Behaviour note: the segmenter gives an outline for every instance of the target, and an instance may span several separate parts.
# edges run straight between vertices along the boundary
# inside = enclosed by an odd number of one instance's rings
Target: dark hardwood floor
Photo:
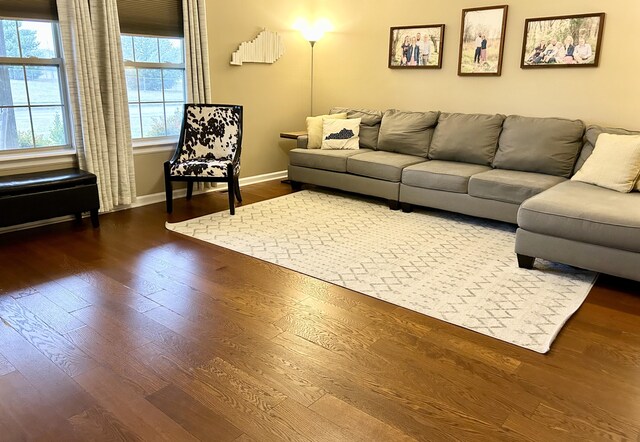
[[[640,284],[602,276],[577,314],[569,321],[547,355],[537,354],[297,273],[167,231],[164,203],[101,216],[101,229],[69,223],[0,235],[0,440],[165,440],[258,441],[535,440],[640,440]],[[227,194],[211,194],[177,201],[170,220],[175,221],[227,209]],[[244,205],[289,193],[288,185],[273,182],[243,187]]]

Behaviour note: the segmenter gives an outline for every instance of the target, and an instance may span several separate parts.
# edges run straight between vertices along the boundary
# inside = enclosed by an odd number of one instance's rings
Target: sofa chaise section
[[[518,214],[518,229],[516,235],[516,251],[521,267],[532,268],[535,258],[541,258],[630,279],[640,281],[640,192],[623,193],[576,181],[566,181],[524,202]],[[576,172],[591,154],[599,133],[611,133],[626,135],[635,135],[639,134],[621,129],[608,129],[592,126],[585,133],[585,147],[576,166]]]
[[[640,281],[640,192],[625,194],[579,182],[567,181],[523,203],[518,215],[519,228],[516,235],[516,252],[523,267],[532,267],[534,258],[541,258]]]

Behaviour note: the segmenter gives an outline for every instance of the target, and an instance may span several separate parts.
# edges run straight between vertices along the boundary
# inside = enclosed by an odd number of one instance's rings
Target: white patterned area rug
[[[235,216],[222,212],[178,223],[166,225],[167,229],[258,258],[462,327],[545,354],[562,326],[581,305],[596,279],[597,274],[540,260],[536,260],[536,270],[519,269],[514,251],[515,226],[455,214],[417,210],[410,214],[390,210],[381,202],[314,191],[304,191],[238,208]]]

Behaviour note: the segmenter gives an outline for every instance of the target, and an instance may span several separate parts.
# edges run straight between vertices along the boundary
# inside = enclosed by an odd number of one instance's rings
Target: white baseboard
[[[280,179],[286,179],[288,174],[286,170],[277,172],[242,178],[239,181],[241,187],[246,185],[255,184],[268,181]],[[119,208],[118,210],[128,209],[166,201],[166,196],[164,191],[159,193],[137,197],[136,201],[132,205]],[[212,192],[219,192],[226,191],[228,187],[226,184],[220,183],[214,183],[218,185],[212,188],[202,191],[194,190],[194,195]],[[178,189],[173,191],[173,197],[174,199],[186,197],[186,189]]]
[[[74,220],[74,215],[66,216],[37,221],[13,226],[4,227],[0,228],[0,234],[27,229]],[[130,205],[117,207],[112,211],[117,211],[126,210],[151,204],[162,202],[166,201],[165,192],[161,192],[154,194],[141,196],[136,199],[136,202]],[[248,177],[240,179],[240,186],[255,184],[268,181],[287,178],[287,170]],[[213,188],[202,191],[194,191],[194,195],[205,193],[226,191],[228,186],[225,184],[220,184]],[[173,192],[174,199],[179,198],[186,197],[186,189],[178,189]]]
[[[75,219],[75,215],[69,215],[67,216],[59,217],[36,221],[13,226],[9,226],[0,228],[0,234],[17,231],[29,229],[43,226],[48,225],[71,221]]]

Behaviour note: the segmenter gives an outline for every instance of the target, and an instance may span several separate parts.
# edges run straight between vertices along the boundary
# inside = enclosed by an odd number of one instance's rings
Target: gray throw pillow
[[[607,128],[593,125],[588,127],[585,134],[583,147],[573,172],[575,174],[584,164],[586,160],[590,157],[592,153],[599,135],[603,133],[621,135],[640,135],[640,132],[617,128]]]
[[[584,132],[584,125],[582,121],[556,118],[536,118],[517,116],[508,116],[504,122],[498,145],[498,149],[492,166],[499,169],[506,169],[540,173],[570,178],[579,153],[582,147],[582,139]]]
[[[378,150],[393,152],[417,156],[427,157],[429,148],[433,134],[434,128],[437,123],[439,112],[408,112],[396,110],[387,110],[383,115],[378,143]]]
[[[474,164],[491,165],[497,148],[498,141],[505,115],[495,115],[448,113],[442,113],[438,120],[429,151],[429,159],[455,161]]]
[[[364,109],[339,107],[335,107],[330,110],[330,114],[343,113],[347,113],[347,119],[361,118],[360,133],[360,147],[363,148],[377,149],[379,132],[383,114],[381,111]]]

